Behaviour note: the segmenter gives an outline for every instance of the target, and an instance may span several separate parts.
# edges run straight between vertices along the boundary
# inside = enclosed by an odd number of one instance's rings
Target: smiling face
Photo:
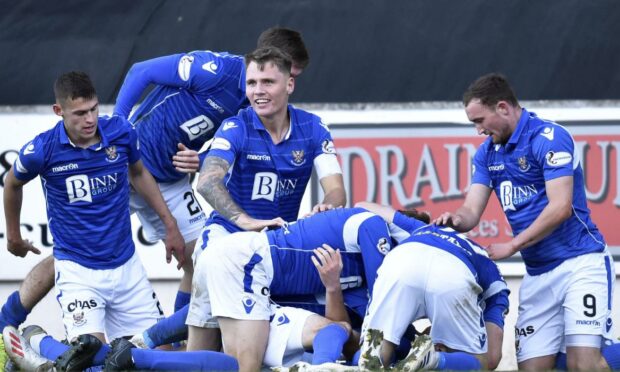
[[[75,145],[83,147],[90,146],[98,141],[97,133],[98,119],[98,101],[97,97],[87,99],[82,97],[74,99],[69,98],[57,101],[53,108],[55,113],[63,118],[64,122],[64,126],[68,136]]]
[[[275,63],[268,61],[261,65],[257,64],[254,60],[247,65],[246,78],[246,95],[257,115],[262,118],[268,119],[272,119],[282,114],[286,114],[288,102],[288,96],[294,91],[294,79],[287,73],[280,70]]]
[[[491,136],[494,144],[504,144],[509,140],[516,125],[514,118],[515,110],[511,105],[504,101],[499,101],[495,106],[491,107],[482,104],[480,99],[475,98],[470,101],[465,108],[468,119],[474,124],[479,135],[484,135]]]

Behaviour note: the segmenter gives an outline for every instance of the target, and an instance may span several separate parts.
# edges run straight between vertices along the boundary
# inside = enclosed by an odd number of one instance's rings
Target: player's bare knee
[[[571,352],[567,350],[567,364],[568,370],[580,370],[584,371],[597,370],[608,370],[609,366],[602,356],[599,349],[591,348],[580,348],[582,349],[579,353]]]
[[[494,370],[497,368],[502,357],[501,353],[497,356],[487,355],[486,360],[485,358],[486,363],[481,362],[483,369],[490,370]]]

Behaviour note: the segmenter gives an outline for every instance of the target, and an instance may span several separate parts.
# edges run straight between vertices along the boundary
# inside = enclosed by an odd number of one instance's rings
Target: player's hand
[[[246,231],[255,231],[259,232],[269,228],[280,227],[284,226],[287,224],[285,220],[279,217],[272,219],[268,220],[256,219],[249,216],[245,214],[241,214],[234,222],[242,229]]]
[[[340,276],[343,266],[341,255],[339,250],[335,250],[327,244],[323,244],[322,246],[313,250],[314,255],[310,257],[314,265],[317,269],[322,282],[328,291],[335,290],[340,288]]]
[[[302,218],[305,218],[313,215],[317,213],[323,212],[334,208],[335,207],[331,204],[318,203],[320,204],[315,205],[310,212],[306,213]]]
[[[178,152],[172,157],[173,163],[177,171],[184,173],[194,173],[199,171],[200,163],[198,152],[187,148],[184,144],[178,142]]]
[[[16,256],[21,257],[25,257],[29,251],[38,255],[42,252],[31,243],[33,242],[29,240],[25,240],[21,239],[16,240],[10,239],[8,241],[7,248],[10,253]]]
[[[490,259],[495,260],[500,260],[511,256],[516,253],[512,243],[508,242],[509,243],[494,243],[485,248],[488,254]]]
[[[456,229],[462,222],[462,218],[459,216],[450,212],[444,212],[438,217],[433,220],[432,221],[433,224],[438,225],[448,226]]]
[[[166,250],[166,261],[168,264],[171,263],[173,253],[178,263],[176,268],[180,270],[183,265],[185,261],[185,241],[178,228],[175,223],[174,227],[168,228],[164,242]]]

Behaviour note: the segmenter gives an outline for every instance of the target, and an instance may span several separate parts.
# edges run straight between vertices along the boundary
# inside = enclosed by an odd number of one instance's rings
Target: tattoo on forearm
[[[234,222],[238,218],[240,214],[244,212],[232,199],[228,191],[222,182],[231,165],[224,159],[212,156],[208,156],[204,162],[200,174],[197,186],[197,191],[210,205],[224,217]]]

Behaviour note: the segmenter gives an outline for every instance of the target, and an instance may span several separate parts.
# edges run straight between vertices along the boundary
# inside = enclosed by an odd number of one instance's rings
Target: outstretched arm
[[[355,204],[355,207],[363,208],[378,215],[384,219],[387,223],[393,223],[394,216],[396,212],[396,210],[389,206],[371,202],[362,201]]]
[[[487,205],[492,189],[481,184],[472,184],[464,202],[462,206],[458,208],[454,213],[446,212],[442,214],[437,218],[432,221],[434,224],[441,225],[445,225],[451,227],[457,231],[462,232],[467,232],[474,228],[478,223]]]
[[[113,114],[128,118],[133,106],[137,103],[145,89],[151,84],[155,84],[180,87],[186,84],[178,76],[178,67],[181,56],[180,54],[160,57],[136,63],[129,70],[118,94]]]
[[[310,215],[331,209],[345,206],[346,202],[346,193],[342,174],[331,174],[320,179],[320,183],[324,193],[324,198],[322,202],[314,206],[312,210],[308,215]]]

